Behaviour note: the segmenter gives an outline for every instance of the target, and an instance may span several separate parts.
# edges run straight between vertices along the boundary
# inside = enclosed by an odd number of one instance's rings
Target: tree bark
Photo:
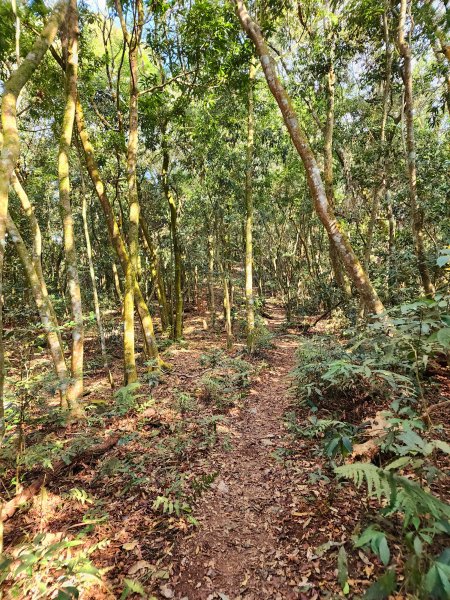
[[[251,18],[242,0],[233,0],[238,17],[244,30],[253,42],[260,60],[268,85],[279,107],[293,143],[305,167],[309,187],[316,211],[324,227],[331,238],[352,282],[357,290],[368,311],[379,314],[385,310],[367,274],[358,259],[348,239],[341,230],[332,209],[329,205],[318,165],[305,134],[301,129],[296,112],[290,98],[277,75],[275,62],[269,51],[267,44],[259,27]]]
[[[83,390],[84,329],[80,286],[78,273],[74,226],[72,213],[69,168],[69,154],[74,124],[77,95],[78,47],[78,17],[76,0],[69,0],[69,7],[67,15],[67,49],[66,70],[66,101],[60,138],[58,162],[59,196],[62,219],[67,280],[71,306],[71,312],[74,323],[72,331],[71,370],[71,380],[67,394],[68,408],[73,416],[81,416],[83,412],[79,403]]]
[[[214,278],[214,265],[215,261],[214,240],[214,235],[210,234],[208,236],[208,273],[207,277],[208,285],[208,289],[209,307],[211,319],[211,326],[214,330],[216,319],[216,306],[215,301]]]
[[[385,72],[383,94],[383,111],[380,132],[380,155],[378,161],[378,168],[381,174],[378,174],[379,180],[376,184],[376,188],[373,192],[373,201],[366,239],[366,244],[364,256],[364,264],[366,269],[369,269],[370,258],[376,222],[379,211],[380,202],[386,192],[387,184],[387,168],[389,149],[386,143],[386,127],[389,110],[392,72],[392,63],[393,57],[389,33],[388,17],[389,5],[386,4],[383,16],[383,34],[385,46]]]
[[[127,152],[127,174],[129,217],[128,239],[130,264],[125,271],[124,316],[124,366],[125,384],[132,383],[138,380],[135,361],[134,320],[134,308],[135,300],[134,296],[133,273],[135,278],[138,272],[139,250],[139,217],[140,209],[137,185],[138,118],[138,54],[144,20],[142,0],[136,0],[133,4],[133,24],[132,33],[128,31],[122,9],[121,0],[116,0],[116,6],[123,33],[124,41],[128,47],[128,52],[130,73],[129,124]]]
[[[48,299],[48,307],[52,315],[53,320],[60,343],[63,349],[63,344],[58,325],[58,319],[52,303],[48,294],[47,286],[44,277],[41,258],[42,254],[42,236],[39,224],[36,217],[34,208],[29,200],[28,196],[19,179],[15,171],[14,171],[11,178],[11,182],[14,190],[21,203],[22,209],[26,216],[29,222],[32,236],[32,252],[31,252],[33,264],[40,282],[41,288],[45,298]]]
[[[246,163],[245,194],[246,213],[245,222],[245,291],[247,326],[247,350],[253,354],[255,343],[255,322],[253,288],[253,242],[252,238],[253,230],[253,166],[254,144],[255,119],[254,114],[254,92],[255,74],[256,70],[253,57],[252,57],[249,68],[249,74],[247,134]]]
[[[179,238],[177,206],[174,196],[170,188],[168,179],[169,157],[166,141],[163,139],[163,156],[162,171],[161,175],[164,194],[169,206],[170,214],[170,225],[173,248],[174,262],[174,311],[175,315],[173,330],[173,336],[175,340],[181,339],[183,331],[183,301],[182,278],[182,260],[181,247]],[[162,135],[165,136],[165,131]]]
[[[423,227],[424,215],[423,208],[419,206],[417,195],[417,175],[414,124],[413,90],[412,71],[412,55],[410,46],[405,37],[406,18],[408,7],[410,12],[411,6],[409,0],[401,0],[397,42],[400,54],[403,59],[403,71],[402,75],[404,84],[405,100],[406,142],[409,190],[410,209],[415,250],[418,266],[423,288],[427,297],[432,298],[435,290],[430,277],[425,251]]]

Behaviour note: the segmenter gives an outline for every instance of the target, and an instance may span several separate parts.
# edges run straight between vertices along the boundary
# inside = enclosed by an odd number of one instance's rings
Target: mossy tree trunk
[[[81,141],[88,172],[103,210],[111,243],[119,259],[124,275],[129,267],[131,270],[136,306],[141,323],[147,352],[151,358],[159,368],[165,364],[160,357],[155,336],[152,318],[139,286],[123,239],[103,182],[100,173],[85,124],[81,103],[78,100],[76,110],[76,117],[78,133]]]
[[[62,406],[68,406],[67,394],[67,390],[69,382],[69,374],[66,363],[63,350],[58,333],[58,323],[54,321],[54,314],[53,307],[35,267],[34,262],[30,254],[16,225],[8,213],[7,220],[7,230],[10,238],[15,247],[20,260],[22,264],[39,313],[40,320],[46,336],[49,349],[58,381],[58,389]]]
[[[341,229],[329,204],[318,164],[305,133],[300,126],[299,121],[291,100],[277,74],[276,65],[260,28],[251,18],[242,0],[233,0],[236,8],[237,15],[244,30],[255,45],[269,88],[279,107],[292,141],[304,165],[311,194],[316,212],[323,225],[333,242],[350,279],[353,283],[368,311],[374,313],[379,314],[385,311],[383,305],[365,270],[358,259],[348,238]]]
[[[60,138],[58,158],[58,173],[60,206],[63,225],[63,233],[67,280],[67,284],[70,298],[72,319],[74,323],[72,331],[71,368],[71,380],[67,394],[68,408],[73,416],[81,416],[83,412],[79,402],[83,392],[83,374],[84,332],[81,293],[78,272],[74,225],[71,202],[69,155],[74,124],[77,95],[78,47],[78,17],[76,0],[70,0],[67,15],[66,56],[66,101]]]

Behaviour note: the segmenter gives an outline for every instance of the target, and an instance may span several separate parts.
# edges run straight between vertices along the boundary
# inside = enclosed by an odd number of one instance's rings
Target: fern
[[[450,520],[450,506],[423,489],[419,484],[415,482],[386,470],[381,469],[370,463],[354,463],[335,467],[335,473],[340,477],[344,477],[352,480],[358,488],[366,481],[368,489],[367,493],[368,497],[376,496],[379,502],[383,497],[390,503],[385,513],[390,514],[401,511],[405,516],[404,526],[407,527],[412,518],[429,515],[436,520],[443,519]]]
[[[344,477],[352,480],[358,488],[366,481],[368,489],[368,497],[375,495],[379,501],[384,497],[390,502],[392,489],[391,486],[391,476],[371,463],[363,463],[357,462],[355,463],[343,465],[335,468],[335,473],[340,477]]]
[[[394,475],[393,479],[396,485],[396,493],[392,500],[388,510],[388,514],[399,511],[405,514],[405,526],[407,526],[411,519],[416,516],[421,516],[429,514],[436,520],[443,519],[450,520],[450,506],[439,499],[422,488],[419,484],[404,477]]]

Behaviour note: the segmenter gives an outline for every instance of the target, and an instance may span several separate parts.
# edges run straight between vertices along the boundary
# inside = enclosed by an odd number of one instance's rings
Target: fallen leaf
[[[171,587],[167,585],[164,585],[160,587],[160,591],[161,595],[165,598],[170,599],[174,597],[174,592]]]
[[[122,547],[125,550],[130,551],[136,548],[137,545],[138,547],[138,540],[134,540],[134,541],[123,544]]]
[[[143,570],[147,570],[152,568],[152,566],[149,562],[144,560],[140,560],[133,564],[128,571],[128,575],[133,575],[137,573],[138,571]]]

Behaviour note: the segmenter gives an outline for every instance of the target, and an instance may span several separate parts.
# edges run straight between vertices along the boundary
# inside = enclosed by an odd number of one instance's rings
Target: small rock
[[[160,592],[163,597],[169,599],[174,598],[174,591],[168,585],[164,585],[160,587]]]
[[[262,440],[261,438],[261,443],[265,446],[273,446],[273,442],[270,439],[264,438]]]

